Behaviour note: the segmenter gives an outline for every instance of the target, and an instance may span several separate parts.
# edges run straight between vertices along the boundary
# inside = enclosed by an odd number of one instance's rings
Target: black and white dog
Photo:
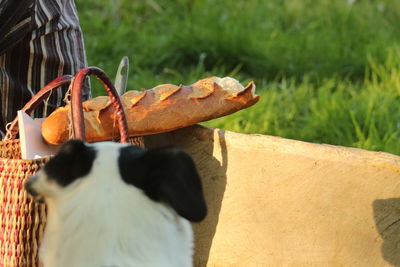
[[[207,213],[202,187],[196,168],[190,156],[184,152],[174,148],[148,150],[134,146],[109,142],[87,144],[76,140],[72,140],[63,145],[59,153],[54,157],[35,175],[26,182],[25,187],[34,198],[44,200],[48,206],[48,216],[43,243],[40,249],[40,259],[45,267],[124,267],[133,266],[146,267],[169,266],[173,267],[192,266],[193,244],[193,234],[189,221],[201,221]]]

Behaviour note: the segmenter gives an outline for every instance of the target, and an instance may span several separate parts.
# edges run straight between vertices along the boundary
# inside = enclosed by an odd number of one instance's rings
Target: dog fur
[[[175,148],[148,150],[130,145],[107,142],[88,144],[74,140],[64,144],[59,153],[48,162],[42,170],[28,180],[24,187],[34,198],[44,200],[48,206],[48,218],[39,258],[45,267],[126,267],[130,266],[151,267],[183,267],[192,266],[193,246],[193,234],[189,221],[201,221],[207,214],[201,183],[194,164],[189,155]]]

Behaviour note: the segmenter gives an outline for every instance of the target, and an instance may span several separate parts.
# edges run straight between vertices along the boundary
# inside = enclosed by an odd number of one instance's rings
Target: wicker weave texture
[[[38,259],[38,249],[42,238],[46,220],[46,209],[45,205],[34,202],[28,197],[23,187],[23,183],[32,175],[33,175],[48,161],[50,157],[32,160],[21,160],[19,140],[11,140],[7,141],[0,141],[0,185],[1,183],[0,196],[1,205],[0,214],[0,220],[1,224],[0,233],[0,266],[34,266],[39,266]]]

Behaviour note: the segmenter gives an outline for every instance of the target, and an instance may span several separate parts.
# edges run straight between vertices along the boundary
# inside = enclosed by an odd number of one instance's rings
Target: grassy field
[[[127,54],[131,61],[128,89],[150,88],[161,83],[189,84],[199,79],[210,75],[234,77],[245,83],[253,79],[257,86],[257,92],[262,98],[258,104],[248,109],[229,116],[205,123],[206,125],[240,132],[268,134],[313,142],[342,145],[400,154],[400,26],[400,2],[396,0],[377,1],[367,0],[307,0],[301,1],[265,0],[179,0],[175,1],[159,0],[134,1],[122,0],[87,0],[76,1],[85,38],[89,64],[101,67],[113,77],[121,57]]]

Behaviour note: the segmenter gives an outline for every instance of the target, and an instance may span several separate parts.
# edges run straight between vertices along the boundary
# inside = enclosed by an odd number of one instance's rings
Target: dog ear
[[[58,154],[53,157],[44,167],[44,169],[47,174],[49,178],[55,180],[59,185],[66,186],[74,181],[78,178],[83,176],[89,173],[96,153],[93,149],[88,147],[85,143],[79,140],[70,140],[62,145]]]
[[[170,205],[181,216],[191,221],[195,222],[203,220],[207,212],[201,181],[194,163],[192,159],[187,153],[175,148],[164,148],[160,149],[149,150],[144,152],[134,160],[134,164],[130,164],[131,173],[127,179],[126,172],[123,178],[126,182],[131,183],[145,191],[147,196],[156,201],[162,201]],[[125,168],[128,164],[124,164]]]
[[[86,150],[87,146],[85,145],[83,141],[79,140],[70,140],[66,142],[61,146],[59,153],[72,154],[76,154]]]

